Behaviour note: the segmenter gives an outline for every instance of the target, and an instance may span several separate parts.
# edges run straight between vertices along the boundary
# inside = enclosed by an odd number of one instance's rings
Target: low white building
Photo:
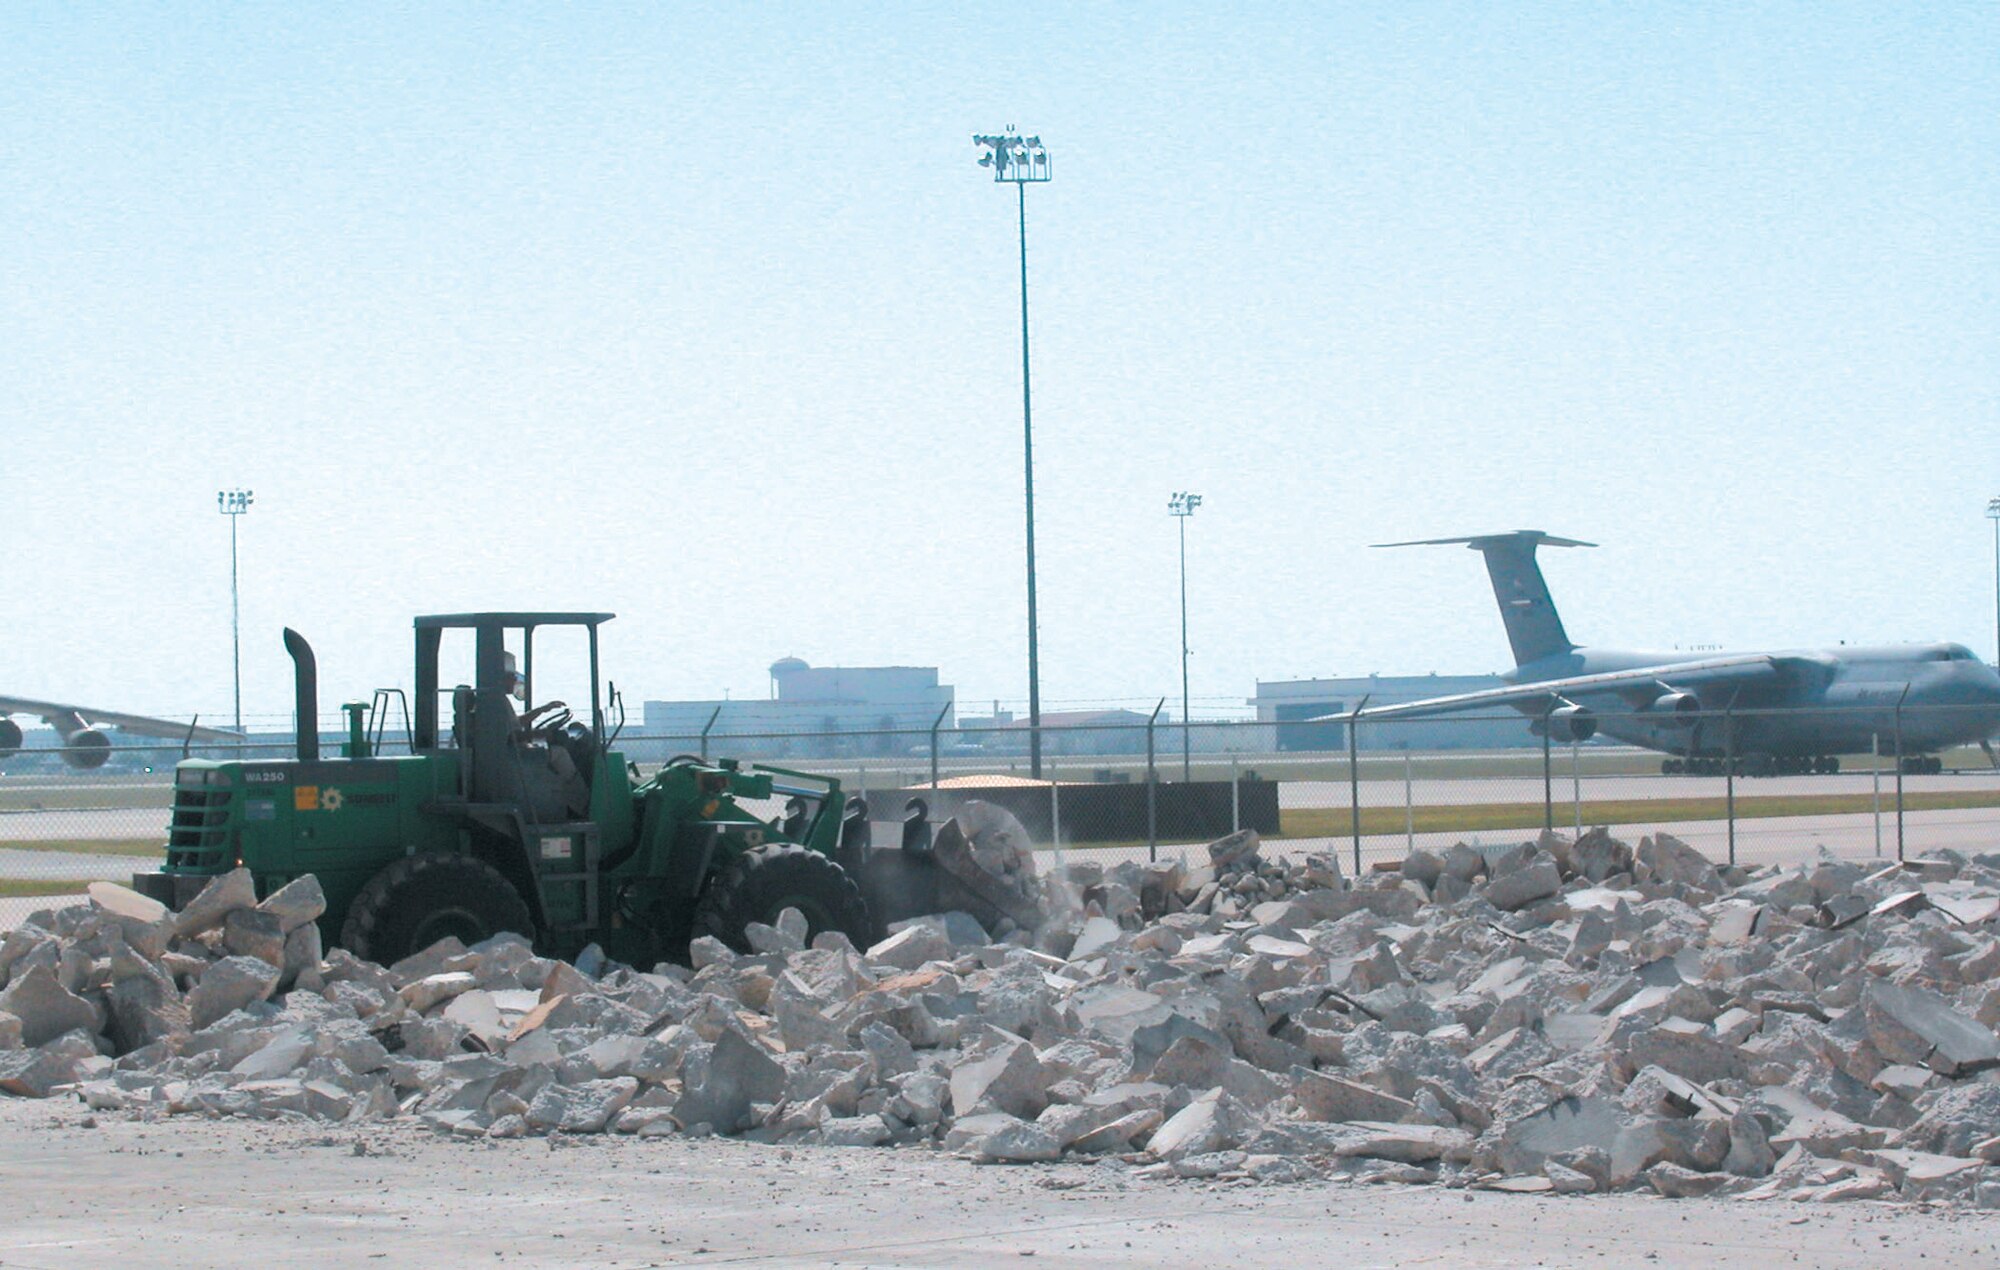
[[[1271,723],[1272,748],[1281,751],[1332,751],[1346,748],[1347,740],[1343,723],[1309,721],[1366,705],[1372,707],[1505,687],[1498,675],[1430,675],[1420,676],[1370,676],[1258,682],[1256,695],[1249,702],[1260,721]],[[1501,705],[1463,714],[1361,724],[1357,740],[1361,749],[1478,749],[1538,746],[1541,741],[1530,731],[1528,719]]]
[[[767,700],[645,701],[642,716],[645,736],[673,738],[676,749],[692,749],[706,727],[711,751],[733,747],[748,755],[830,757],[902,754],[923,743],[942,713],[944,729],[954,727],[954,688],[940,683],[936,667],[813,667],[800,658],[786,657],[771,665],[772,694]]]

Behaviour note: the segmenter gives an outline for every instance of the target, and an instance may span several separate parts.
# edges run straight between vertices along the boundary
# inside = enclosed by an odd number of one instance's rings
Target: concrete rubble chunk
[[[107,881],[97,881],[89,884],[86,890],[91,902],[100,909],[122,918],[146,924],[158,923],[167,920],[171,911],[163,904],[118,883]]]
[[[1207,850],[1211,865],[1220,870],[1239,869],[1258,859],[1260,852],[1260,837],[1254,829],[1241,829],[1209,844]]]
[[[176,933],[183,937],[196,936],[220,926],[229,913],[254,907],[257,902],[254,879],[249,869],[239,867],[210,881],[181,911],[176,921]]]
[[[1730,1174],[1719,1172],[1698,1172],[1669,1161],[1662,1161],[1645,1171],[1645,1180],[1662,1196],[1668,1198],[1686,1198],[1710,1195],[1730,1185],[1735,1180]]]
[[[1294,1094],[1303,1112],[1309,1119],[1325,1122],[1375,1121],[1401,1121],[1415,1112],[1415,1103],[1332,1074],[1299,1069],[1293,1073],[1296,1083]]]
[[[774,1102],[782,1093],[785,1083],[784,1070],[770,1055],[733,1028],[722,1030],[707,1059],[703,1081],[687,1088],[673,1108],[675,1117],[686,1128],[705,1123],[718,1133],[734,1133],[747,1122],[753,1104]]]
[[[186,998],[191,1027],[199,1032],[230,1014],[254,1002],[266,1000],[276,988],[280,973],[279,967],[261,958],[230,956],[209,965]]]
[[[310,1027],[286,1029],[254,1053],[239,1061],[230,1068],[232,1074],[251,1080],[267,1080],[288,1075],[301,1066],[312,1053],[315,1039]]]
[[[1362,1122],[1348,1127],[1357,1131],[1354,1137],[1337,1148],[1336,1154],[1343,1158],[1364,1157],[1413,1165],[1440,1160],[1460,1165],[1470,1160],[1474,1142],[1473,1134],[1461,1129],[1427,1125],[1408,1125]]]
[[[1069,1145],[1076,1153],[1089,1155],[1123,1151],[1152,1134],[1165,1120],[1164,1112],[1157,1108],[1141,1108],[1122,1115],[1111,1122],[1078,1137]]]
[[[1561,874],[1553,860],[1543,859],[1503,873],[1497,873],[1485,884],[1484,895],[1488,902],[1503,910],[1512,911],[1557,894],[1561,888]]]
[[[284,964],[285,932],[277,915],[250,908],[232,910],[223,920],[223,946],[232,956],[255,957],[281,970]]]
[[[0,991],[0,1010],[18,1019],[20,1027],[20,1043],[27,1048],[39,1047],[77,1028],[94,1033],[99,1025],[98,1013],[89,1002],[64,987],[55,971],[45,965],[37,965],[11,981],[5,991]]]
[[[1055,1137],[1039,1125],[1018,1120],[1002,1126],[970,1143],[967,1150],[979,1163],[1028,1163],[1054,1161],[1062,1155],[1061,1148]]]
[[[954,954],[951,942],[940,927],[924,924],[913,924],[870,947],[866,954],[867,961],[907,971],[913,971],[932,961],[950,960]]]
[[[1956,1010],[1939,994],[1917,987],[1900,985],[1881,980],[1870,980],[1862,995],[1872,1038],[1885,1055],[1906,1063],[1926,1064],[1947,1075],[1963,1075],[2000,1065],[2000,1035]]]
[[[79,1062],[76,1058],[39,1049],[0,1052],[0,1092],[22,1097],[45,1098],[75,1079]]]
[[[1727,889],[1715,865],[1704,855],[1686,843],[1670,835],[1661,833],[1642,840],[1635,857],[1635,871],[1640,878],[1668,883],[1715,895]]]
[[[1217,1087],[1201,1094],[1165,1121],[1153,1134],[1146,1149],[1158,1158],[1170,1160],[1181,1156],[1205,1154],[1238,1146],[1247,1136],[1255,1119],[1238,1101]]]
[[[1068,959],[1073,962],[1081,961],[1097,954],[1116,943],[1124,933],[1118,923],[1105,916],[1095,916],[1086,919],[1069,952]]]
[[[969,1115],[984,1110],[999,1110],[1024,1119],[1033,1119],[1047,1104],[1046,1078],[1032,1046],[1021,1040],[998,1046],[982,1057],[961,1063],[951,1071],[950,1084],[954,1114]]]
[[[288,936],[299,927],[316,920],[326,911],[326,898],[317,877],[311,874],[306,874],[292,880],[273,892],[257,905],[258,910],[277,918],[282,932]]]
[[[441,1003],[477,988],[477,977],[468,971],[453,971],[428,975],[402,987],[399,994],[410,1008],[419,1013],[427,1012]]]
[[[171,1037],[184,1035],[192,1029],[187,1004],[170,976],[123,945],[114,952],[111,964],[112,982],[105,994],[108,1017],[106,1034],[119,1054],[130,1053]]]

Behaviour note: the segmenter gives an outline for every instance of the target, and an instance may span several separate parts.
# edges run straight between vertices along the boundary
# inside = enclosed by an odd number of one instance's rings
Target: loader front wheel
[[[509,930],[533,939],[534,925],[528,906],[511,883],[492,866],[471,857],[429,852],[393,861],[370,879],[351,905],[338,942],[357,956],[386,966],[450,936],[469,946]]]
[[[808,920],[808,941],[825,930],[839,930],[858,946],[865,947],[871,940],[871,924],[866,904],[854,880],[831,859],[799,845],[774,842],[745,852],[711,881],[698,904],[694,922],[694,934],[714,936],[738,951],[749,951],[743,930],[751,922],[773,923],[786,907],[797,908]]]

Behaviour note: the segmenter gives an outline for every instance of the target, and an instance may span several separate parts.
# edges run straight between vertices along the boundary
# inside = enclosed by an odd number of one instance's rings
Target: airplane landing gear
[[[1902,772],[1907,775],[1931,775],[1940,774],[1943,769],[1941,755],[1906,755],[1902,761]]]

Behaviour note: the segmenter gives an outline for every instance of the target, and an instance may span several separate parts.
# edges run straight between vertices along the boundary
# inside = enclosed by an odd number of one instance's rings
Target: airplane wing
[[[1743,685],[1775,677],[1779,672],[1776,658],[1761,653],[1685,662],[1669,663],[1536,682],[1326,715],[1312,721],[1336,722],[1353,718],[1372,719],[1421,717],[1498,706],[1516,707],[1532,703],[1658,686],[1661,690]]]
[[[237,733],[198,726],[163,718],[100,710],[88,707],[13,697],[0,696],[0,717],[15,713],[36,715],[52,726],[69,730],[97,726],[107,726],[137,735],[177,740],[186,738],[205,743],[231,743],[243,740]]]

